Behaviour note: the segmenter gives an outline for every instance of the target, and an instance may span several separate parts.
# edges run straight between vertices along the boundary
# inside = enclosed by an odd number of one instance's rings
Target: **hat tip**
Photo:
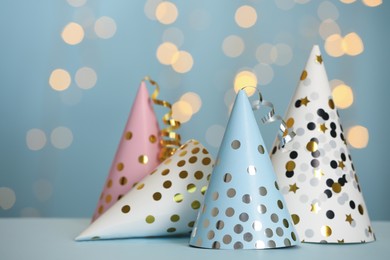
[[[312,50],[315,54],[320,55],[321,55],[321,53],[319,45],[315,44],[315,46],[314,44]]]

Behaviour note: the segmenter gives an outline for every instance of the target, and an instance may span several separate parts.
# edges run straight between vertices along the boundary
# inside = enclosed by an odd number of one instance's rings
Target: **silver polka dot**
[[[314,235],[314,231],[312,229],[309,229],[305,230],[305,236],[309,238],[313,237]]]
[[[325,156],[322,158],[322,163],[327,165],[328,163],[329,165],[330,161],[329,157]],[[326,154],[324,153],[326,152],[322,153],[322,154]]]
[[[227,244],[231,243],[232,239],[233,238],[229,235],[225,235],[223,238],[223,243]]]
[[[214,207],[211,211],[211,215],[214,217],[216,217],[219,213],[219,212],[218,208]]]
[[[310,185],[314,187],[316,187],[319,183],[319,179],[317,178],[314,178],[310,179]]]
[[[319,196],[319,200],[322,202],[324,202],[328,200],[328,198],[326,194],[325,193],[321,193]]]
[[[265,248],[265,243],[261,240],[257,240],[255,243],[255,248],[257,249],[261,249]]]
[[[215,192],[212,194],[212,198],[214,201],[218,199],[219,195],[219,193],[217,192]]]
[[[319,142],[321,143],[325,143],[327,140],[327,138],[325,134],[320,134],[318,137]]]
[[[334,150],[337,146],[337,143],[333,140],[332,139],[329,143]]]
[[[234,140],[233,142],[232,140],[231,147],[234,149],[239,149],[241,145],[240,141],[236,140]]]
[[[284,245],[287,246],[291,246],[291,241],[290,240],[286,238],[285,240],[284,238]]]
[[[216,227],[219,231],[220,230],[224,228],[224,222],[222,220],[219,220],[218,222],[217,220]]]
[[[236,242],[234,245],[234,249],[242,249],[243,248],[243,244],[240,242]]]
[[[307,113],[305,116],[305,120],[308,121],[312,121],[312,120],[314,117],[315,116],[311,113]]]
[[[250,175],[255,175],[257,171],[256,167],[252,165],[249,165],[247,169],[247,171],[249,174]]]
[[[234,226],[234,231],[235,233],[240,234],[243,230],[243,228],[241,224],[238,224]]]
[[[229,183],[232,179],[232,175],[230,173],[226,173],[224,176],[224,181],[225,183]]]
[[[262,224],[261,222],[256,220],[256,221],[253,222],[252,227],[255,231],[260,231],[262,228]]]
[[[262,196],[266,196],[267,194],[267,189],[265,187],[261,186],[259,189],[259,194]]]
[[[276,230],[276,234],[281,237],[283,236],[284,232],[282,228],[280,227],[279,226]]]
[[[203,222],[203,227],[206,228],[209,226],[210,222],[208,219],[205,219]]]
[[[264,232],[267,237],[269,238],[273,236],[273,232],[270,228],[266,228]]]
[[[239,215],[239,219],[243,222],[244,222],[248,221],[249,217],[249,215],[248,214],[244,212],[245,213],[242,213]]]
[[[245,194],[244,196],[243,194],[242,200],[244,203],[249,204],[251,201],[252,200],[250,195],[249,194]]]
[[[265,205],[262,204],[257,207],[257,211],[262,214],[265,214],[267,211],[267,209]]]
[[[276,246],[276,245],[275,241],[271,240],[268,241],[268,246],[271,248],[275,248]]]
[[[250,233],[248,232],[243,235],[243,239],[247,242],[249,242],[253,240],[253,235]]]
[[[259,145],[258,148],[258,150],[260,154],[264,154],[265,150],[263,146],[261,145]]]
[[[316,92],[314,92],[310,94],[310,98],[313,100],[317,100],[319,98],[319,94]]]
[[[328,152],[332,149],[331,145],[329,143],[325,143],[324,146],[324,150]]]
[[[279,218],[277,214],[273,213],[272,215],[271,213],[271,218],[272,222],[277,223],[279,220]]]
[[[233,216],[235,212],[233,208],[231,207],[230,207],[226,209],[225,214],[227,217],[232,217]]]
[[[230,198],[234,197],[236,194],[236,190],[232,188],[231,188],[227,190],[227,196]]]
[[[306,86],[310,86],[311,85],[311,81],[310,78],[306,78],[303,82],[303,85]]]
[[[212,245],[212,248],[215,249],[220,249],[220,243],[218,241],[214,241]]]
[[[207,238],[210,240],[214,238],[215,234],[214,231],[210,230],[207,234]]]
[[[305,203],[309,200],[309,197],[306,195],[304,194],[300,196],[299,199],[300,202]]]
[[[306,179],[306,175],[304,174],[299,174],[297,177],[298,182],[305,182]]]
[[[309,168],[308,164],[304,163],[303,162],[300,166],[300,170],[304,172],[308,170]]]
[[[301,146],[299,142],[297,142],[299,141],[295,142],[292,144],[292,148],[295,150],[298,150],[300,147]]]
[[[295,132],[297,136],[303,136],[305,132],[306,131],[302,128],[297,128]]]

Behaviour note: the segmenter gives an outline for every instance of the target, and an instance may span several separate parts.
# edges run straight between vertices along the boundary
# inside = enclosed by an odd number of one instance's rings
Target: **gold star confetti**
[[[325,175],[323,171],[320,169],[314,169],[313,173],[314,171],[314,177],[320,179],[321,179],[321,177]]]
[[[339,167],[343,170],[345,166],[343,162],[344,161],[339,161],[338,166]]]
[[[308,106],[307,105],[310,101],[307,97],[307,96],[304,98],[300,99],[302,105]]]
[[[323,60],[321,55],[317,56],[316,54],[316,62],[319,62],[317,63],[322,64]]]
[[[352,223],[353,219],[351,215],[351,214],[347,215],[346,216],[346,220],[344,221],[349,222],[350,225]]]
[[[321,209],[318,204],[317,202],[313,204],[311,204],[311,212],[314,212],[316,215]]]
[[[329,130],[328,129],[325,124],[325,123],[321,124],[320,123],[319,130],[322,131],[324,133],[327,131],[325,130]]]
[[[339,244],[340,243],[344,243],[344,239],[340,239],[342,240],[337,240]]]
[[[295,182],[293,185],[288,185],[290,186],[289,191],[289,192],[293,192],[296,193],[296,192],[299,188],[296,184]]]

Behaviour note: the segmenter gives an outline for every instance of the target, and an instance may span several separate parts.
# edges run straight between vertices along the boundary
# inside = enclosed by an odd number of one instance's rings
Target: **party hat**
[[[158,236],[182,234],[188,233],[192,230],[198,209],[200,209],[214,163],[209,153],[198,141],[191,140],[182,146],[169,158],[162,163],[149,175],[140,182],[101,216],[76,238],[76,240],[106,239],[117,238]]]
[[[300,238],[305,242],[338,243],[355,243],[366,242],[375,240],[368,214],[344,135],[340,120],[331,95],[331,91],[320,51],[318,46],[314,46],[312,50],[305,69],[302,73],[299,84],[294,95],[285,117],[288,126],[293,128],[297,135],[289,147],[287,152],[274,147],[271,155],[280,186]]]
[[[142,81],[138,91],[117,149],[116,154],[102,192],[96,209],[92,219],[94,221],[133,187],[133,185],[139,181],[159,165],[160,142],[159,127],[146,86],[145,82]]]
[[[216,165],[213,171],[202,210],[200,211],[191,236],[190,245],[196,247],[220,249],[257,249],[293,246],[298,243],[293,226],[282,195],[279,190],[274,171],[256,122],[252,109],[246,94],[245,90],[240,90],[236,98],[226,130],[220,148]]]

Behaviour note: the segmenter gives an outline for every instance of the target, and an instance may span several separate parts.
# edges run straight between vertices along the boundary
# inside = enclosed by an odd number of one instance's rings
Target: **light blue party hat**
[[[202,209],[198,212],[198,217],[191,235],[190,245],[195,247],[219,249],[258,249],[287,247],[299,244],[298,239],[283,197],[279,190],[273,167],[267,152],[249,101],[245,91],[239,90],[220,148],[216,165],[213,171]]]

